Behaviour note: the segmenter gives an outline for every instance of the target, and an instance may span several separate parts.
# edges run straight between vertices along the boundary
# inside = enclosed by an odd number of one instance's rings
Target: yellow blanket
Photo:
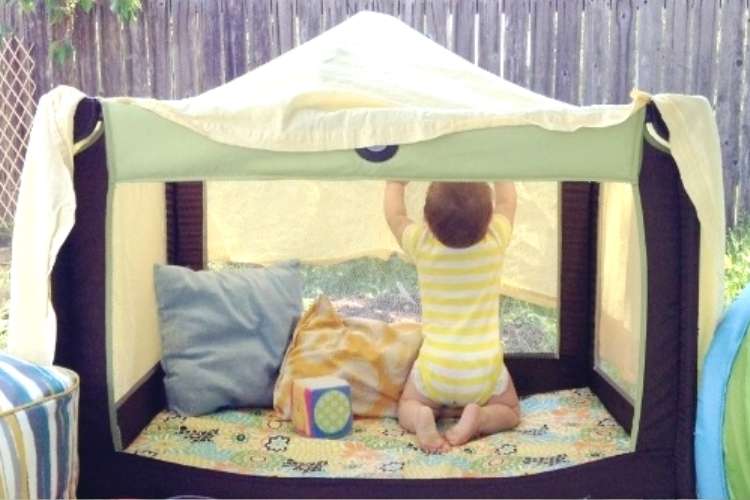
[[[325,296],[321,296],[305,313],[296,328],[282,364],[274,392],[274,409],[285,419],[291,419],[291,391],[293,379],[298,378],[332,375],[343,378],[349,382],[352,388],[352,407],[354,415],[372,417],[392,417],[397,415],[397,403],[422,341],[420,325],[414,322],[388,323],[376,320],[357,318],[343,318],[337,314],[332,304]]]

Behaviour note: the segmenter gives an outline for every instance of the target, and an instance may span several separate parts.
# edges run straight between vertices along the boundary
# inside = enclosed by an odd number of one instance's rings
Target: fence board
[[[696,15],[692,16],[690,30],[694,37],[693,50],[693,69],[690,88],[691,92],[697,94],[705,96],[712,102],[714,98],[716,78],[715,77],[716,65],[716,39],[718,35],[718,15],[719,3],[715,0],[696,0],[695,7]]]
[[[399,15],[400,19],[416,30],[423,33],[425,29],[424,26],[424,15],[425,9],[424,0],[400,0],[399,5]]]
[[[736,0],[725,2],[721,11],[720,24],[721,34],[719,52],[723,56],[719,59],[718,74],[724,77],[718,79],[716,107],[716,113],[722,145],[722,159],[724,166],[725,200],[727,221],[731,226],[735,220],[736,194],[739,166],[739,114],[741,99],[741,89],[737,77],[740,73],[737,63],[742,63],[743,57],[744,27],[744,2]]]
[[[223,58],[218,56],[222,51],[222,32],[215,27],[218,26],[223,26],[222,19],[223,13],[222,4],[214,1],[200,1],[198,4],[198,15],[205,21],[200,24],[201,57],[199,65],[200,69],[201,92],[205,91],[218,86],[224,82],[223,78],[224,72],[222,65]]]
[[[554,27],[555,7],[555,0],[536,0],[530,4],[530,18],[529,22],[531,31],[530,64],[530,89],[547,96],[552,96],[554,80],[554,71],[555,49],[554,43],[555,31]]]
[[[190,2],[187,0],[174,0],[173,5],[175,9],[173,17],[174,21],[174,45],[183,49],[175,51],[175,56],[172,60],[172,72],[174,76],[174,96],[179,99],[195,95],[197,86],[195,75],[196,68],[193,63],[192,50],[184,50],[192,48],[192,41],[197,35],[193,30],[190,14]]]
[[[47,90],[51,89],[57,84],[68,84],[67,72],[65,70],[70,66],[71,62],[57,63],[51,59],[46,62],[46,69],[49,80]],[[63,22],[59,22],[54,25],[47,23],[46,28],[48,39],[53,43],[57,41],[62,41],[65,39],[66,23]]]
[[[447,20],[448,20],[448,5],[447,0],[435,0],[426,2],[425,11],[425,35],[434,41],[445,47],[448,47]]]
[[[282,54],[295,47],[295,4],[294,0],[278,0],[273,2],[274,8],[274,23],[278,41],[278,53]]]
[[[323,31],[331,28],[343,22],[347,17],[347,3],[340,0],[323,0],[322,9],[323,7]]]
[[[506,22],[503,77],[506,79],[522,86],[528,87],[527,45],[527,34],[529,27],[529,0],[505,0],[503,6],[504,15]]]
[[[225,82],[243,74],[247,71],[247,61],[245,35],[246,34],[245,13],[245,2],[242,0],[225,0],[226,7],[224,19],[224,31],[226,63],[226,69]]]
[[[556,99],[575,104],[580,103],[580,58],[579,53],[581,42],[581,31],[582,27],[581,20],[583,8],[583,1],[559,0],[557,3],[558,19],[555,45],[556,45],[555,80],[553,95]]]
[[[347,8],[347,12],[350,16],[355,14],[361,11],[376,11],[375,0],[346,0]]]
[[[376,0],[372,3],[374,4],[372,10],[382,13],[398,17],[398,7],[399,3],[398,0]]]
[[[124,23],[115,17],[120,46],[120,54],[118,58],[120,65],[120,69],[122,76],[125,80],[127,92],[124,95],[137,95],[133,86],[135,78],[134,75],[134,68],[132,62],[132,41],[129,35],[129,29]],[[119,95],[117,88],[114,88],[111,95]]]
[[[629,93],[634,85],[635,27],[635,10],[633,6],[633,0],[616,0],[613,4],[610,39],[611,43],[611,56],[613,61],[617,61],[608,73],[610,77],[610,93],[609,102],[618,103],[626,103],[630,101]]]
[[[152,0],[148,2],[153,8],[151,14],[147,19],[147,27],[152,44],[159,49],[152,52],[151,65],[152,63],[152,85],[155,97],[165,99],[173,97],[170,76],[171,67],[168,47],[170,47],[168,9],[168,4],[167,0]]]
[[[321,33],[322,4],[321,0],[298,0],[296,5],[299,22],[299,43],[302,44]]]
[[[637,15],[637,44],[638,48],[637,65],[637,86],[641,89],[652,93],[661,89],[661,66],[664,60],[662,56],[663,49],[662,44],[663,2],[651,0],[639,0]]]
[[[148,37],[146,27],[144,23],[136,21],[128,23],[126,31],[129,41],[129,49],[126,60],[126,64],[130,69],[131,87],[132,95],[142,97],[148,97],[152,95],[153,91],[150,84],[150,69],[151,71]]]
[[[121,42],[120,31],[120,23],[116,16],[107,8],[97,9],[100,46],[101,53],[102,89],[105,96],[121,95],[130,95],[130,85],[125,70],[125,63],[123,55],[126,53]]]
[[[607,89],[608,73],[610,69],[609,50],[609,25],[610,9],[604,1],[598,0],[586,0],[584,18],[584,38],[582,76],[583,80],[582,95],[582,103],[586,105],[611,102]]]
[[[272,32],[271,25],[271,8],[270,1],[256,1],[251,3],[249,14],[250,40],[251,51],[250,52],[250,69],[260,66],[271,59],[272,50],[270,41]]]
[[[480,0],[478,7],[479,17],[479,29],[478,62],[479,66],[497,75],[501,75],[501,52],[502,48],[501,41],[501,7],[500,0]]]
[[[96,22],[96,16],[87,14],[80,11],[76,14],[75,21],[75,30],[72,37],[73,43],[75,47],[75,59],[74,64],[77,68],[79,85],[80,90],[89,95],[98,95],[100,86],[98,80],[97,69],[96,44],[90,41],[95,40]],[[95,8],[99,8],[98,4]]]
[[[214,87],[216,85],[208,85],[204,79],[205,59],[215,57],[215,54],[205,54],[204,49],[205,45],[204,36],[208,33],[205,29],[204,24],[211,23],[210,18],[206,18],[201,15],[204,11],[204,6],[206,2],[203,0],[189,0],[190,4],[190,13],[191,17],[190,22],[191,30],[193,34],[190,47],[192,58],[194,85],[194,93],[199,94],[206,90]]]
[[[26,14],[23,16],[24,24],[23,38],[33,44],[31,52],[35,63],[35,80],[37,84],[35,94],[37,99],[51,88],[50,73],[48,69],[51,65],[49,53],[49,45],[50,41],[47,34],[46,25],[47,21],[46,12],[46,6],[41,2],[37,7],[37,14]]]
[[[662,64],[663,74],[662,92],[684,93],[689,92],[688,77],[689,53],[689,41],[688,34],[690,6],[691,2],[684,0],[666,0],[665,17],[665,34],[664,39],[670,42],[664,46],[663,54],[664,60]]]
[[[452,45],[455,52],[471,62],[475,62],[475,17],[477,5],[475,1],[460,0],[456,0],[453,6],[453,25],[452,34],[453,40]]]

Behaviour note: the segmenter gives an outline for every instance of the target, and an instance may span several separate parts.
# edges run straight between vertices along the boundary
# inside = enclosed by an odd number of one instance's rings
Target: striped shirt
[[[473,246],[461,249],[447,247],[438,241],[425,224],[412,223],[404,229],[401,245],[408,257],[415,263],[418,274],[422,309],[423,343],[415,364],[427,397],[436,402],[449,406],[464,406],[472,402],[482,404],[488,400],[503,369],[503,349],[499,329],[499,298],[503,257],[510,239],[512,227],[507,218],[499,214],[494,214],[485,237]]]

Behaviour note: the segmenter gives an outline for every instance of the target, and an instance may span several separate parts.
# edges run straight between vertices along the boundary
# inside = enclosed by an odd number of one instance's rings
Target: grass
[[[311,303],[321,294],[328,296],[343,315],[366,317],[391,322],[401,320],[418,321],[420,316],[419,296],[416,270],[414,266],[395,256],[386,261],[370,258],[364,258],[329,266],[302,266],[305,305]],[[504,340],[507,352],[555,352],[557,343],[557,311],[507,298],[503,302],[502,315]]]
[[[730,304],[750,282],[750,216],[740,224],[728,235],[725,262],[725,295],[727,304]]]

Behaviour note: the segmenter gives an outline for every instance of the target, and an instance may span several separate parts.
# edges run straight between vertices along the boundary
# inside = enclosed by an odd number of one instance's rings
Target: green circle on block
[[[316,401],[314,412],[314,420],[317,427],[323,432],[327,434],[333,434],[342,430],[348,422],[350,415],[349,399],[342,391],[336,390],[329,390]]]

